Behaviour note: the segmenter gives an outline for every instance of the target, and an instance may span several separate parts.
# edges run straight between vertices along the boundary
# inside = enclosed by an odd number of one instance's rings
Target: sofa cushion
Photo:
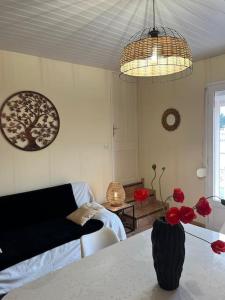
[[[97,212],[96,210],[89,208],[88,208],[83,207],[79,208],[70,214],[66,217],[69,221],[70,220],[75,223],[82,226],[85,225],[87,221],[91,219]]]
[[[100,208],[102,206],[94,203],[85,203],[80,207],[78,208],[66,217],[66,219],[70,220],[75,223],[82,226],[89,220],[96,215]]]
[[[33,191],[0,197],[0,232],[2,231],[9,230],[24,227],[42,222],[47,220],[56,218],[65,217],[77,208],[77,205],[75,201],[71,184],[66,184],[57,186]]]
[[[20,229],[0,233],[0,247],[2,250],[2,254],[0,254],[0,271],[20,262],[25,260],[61,245],[80,238],[82,235],[94,232],[102,228],[103,226],[103,222],[98,220],[90,220],[83,226],[78,225],[69,220],[62,218],[58,218],[60,219],[51,220],[38,224],[29,227],[25,227]]]

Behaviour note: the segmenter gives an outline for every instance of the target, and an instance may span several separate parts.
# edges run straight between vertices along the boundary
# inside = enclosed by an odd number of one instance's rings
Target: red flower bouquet
[[[192,223],[195,218],[199,215],[205,217],[209,215],[212,211],[208,199],[212,197],[201,197],[193,207],[186,206],[182,203],[185,202],[185,196],[183,191],[179,188],[175,188],[172,194],[163,201],[161,186],[161,180],[166,168],[163,166],[159,179],[159,192],[162,203],[162,206],[165,210],[165,216],[155,220],[153,224],[151,235],[153,260],[159,286],[165,290],[173,290],[178,288],[185,258],[185,234],[191,235],[211,245],[211,248],[214,253],[219,254],[225,251],[225,242],[218,240],[214,242],[210,242],[191,233],[185,231],[185,228],[182,224]],[[153,183],[156,177],[156,164],[151,167],[154,171],[154,177],[151,183],[152,190],[154,190]],[[172,199],[177,205],[169,208],[168,201]],[[220,199],[222,204],[225,205],[225,200]]]
[[[205,217],[209,215],[212,211],[208,199],[210,198],[214,198],[214,196],[206,197],[202,196],[197,202],[194,207],[185,206],[177,207],[170,207],[165,213],[165,221],[169,224],[173,226],[178,224],[181,222],[185,224],[190,223],[195,219],[196,219],[198,215]],[[161,174],[159,178],[159,187],[160,197],[164,208],[167,206],[167,201],[173,199],[177,203],[183,203],[185,200],[185,196],[183,191],[179,188],[174,188],[173,194],[164,201],[162,197],[161,186],[161,179],[164,172],[166,168],[163,166]],[[221,254],[221,252],[225,252],[225,242],[219,240],[211,243],[205,240],[206,242],[210,244],[213,251],[218,254]],[[155,164],[151,167],[154,171],[154,177],[151,183],[153,190],[153,183],[156,177],[156,166]],[[224,200],[217,197],[215,197],[220,199],[222,204]]]
[[[186,224],[192,222],[197,216],[195,212],[195,211],[200,215],[204,217],[210,214],[212,210],[207,199],[208,198],[202,197],[193,208],[185,206],[181,206],[181,208],[176,208],[176,212],[173,207],[168,210],[166,214],[166,219],[167,223],[172,224],[170,225],[178,224],[180,221]],[[176,196],[176,191],[179,190],[179,193],[181,193],[184,195],[182,191],[179,189],[174,189],[173,198],[175,202],[181,202]],[[174,214],[176,214],[176,222],[174,222]],[[168,200],[173,196],[171,196],[166,199]],[[183,197],[182,203],[184,200],[184,196]]]

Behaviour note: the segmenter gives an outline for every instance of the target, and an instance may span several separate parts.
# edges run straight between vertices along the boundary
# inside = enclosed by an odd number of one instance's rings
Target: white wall
[[[93,189],[99,201],[103,201],[107,187],[112,178],[112,126],[111,91],[113,79],[112,72],[101,69],[94,68],[41,58],[10,52],[0,51],[0,106],[8,96],[17,91],[26,90],[32,90],[42,93],[52,101],[59,112],[61,127],[56,139],[48,148],[34,152],[26,152],[15,148],[6,141],[0,133],[0,195],[20,192],[78,180],[87,181]]]
[[[160,168],[164,165],[167,168],[164,179],[162,180],[164,197],[170,194],[174,187],[181,187],[185,192],[187,199],[187,204],[194,204],[205,191],[204,180],[196,178],[196,169],[204,165],[204,98],[205,88],[208,83],[225,80],[225,55],[194,63],[194,68],[193,75],[184,79],[163,83],[151,83],[148,79],[139,80],[138,91],[139,89],[139,138],[140,142],[139,147],[140,175],[146,179],[147,186],[149,185],[153,174],[150,166],[155,162]],[[169,132],[164,129],[161,124],[161,119],[163,112],[168,108],[176,108],[180,112],[181,118],[181,123],[179,128],[173,132]]]
[[[112,114],[111,95],[118,95],[112,89],[118,89],[118,80],[115,85],[112,72],[104,70],[5,51],[0,51],[0,105],[10,94],[24,89],[37,91],[47,96],[55,105],[59,112],[61,123],[59,134],[54,142],[48,148],[35,152],[27,152],[19,150],[10,145],[0,133],[0,195],[40,188],[71,181],[82,180],[89,182],[93,189],[99,201],[103,201],[108,184],[112,179]],[[177,81],[158,84],[153,84],[147,80],[139,80],[138,89],[139,149],[140,177],[145,177],[148,186],[152,175],[151,164],[156,162],[159,167],[165,165],[167,169],[163,182],[164,195],[168,195],[173,187],[179,186],[185,190],[189,204],[194,203],[200,195],[204,194],[204,181],[196,178],[196,169],[203,165],[204,105],[204,88],[208,83],[225,80],[225,55],[195,63],[193,76]],[[162,112],[169,107],[177,108],[181,115],[181,125],[175,132],[168,132],[163,129],[161,123]],[[127,93],[123,93],[124,97],[130,98],[130,83],[126,87],[122,82],[122,89],[127,88]],[[129,107],[129,98],[123,101]]]

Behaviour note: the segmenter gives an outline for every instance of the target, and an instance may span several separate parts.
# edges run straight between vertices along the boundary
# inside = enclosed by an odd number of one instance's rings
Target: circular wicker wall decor
[[[46,97],[38,92],[30,91],[21,91],[11,95],[4,101],[0,110],[0,127],[4,136],[9,143],[18,148],[25,151],[35,151],[40,150],[50,145],[54,140],[59,132],[60,122],[59,116],[57,110],[52,102]]]
[[[172,108],[168,108],[163,114],[162,117],[162,124],[165,129],[169,131],[172,131],[177,129],[180,124],[181,118],[179,113],[176,109]]]

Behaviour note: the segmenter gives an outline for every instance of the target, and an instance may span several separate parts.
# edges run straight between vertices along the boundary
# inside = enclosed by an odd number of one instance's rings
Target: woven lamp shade
[[[192,73],[192,68],[193,68],[191,51],[184,37],[180,35],[177,31],[169,28],[161,27],[155,28],[147,28],[133,36],[127,45],[123,50],[120,62],[120,69],[122,73],[131,76],[160,78],[165,77],[165,78],[169,77],[175,79],[184,77]]]
[[[111,182],[108,187],[106,195],[107,201],[113,206],[120,206],[124,203],[125,199],[125,191],[121,183],[117,182]]]

